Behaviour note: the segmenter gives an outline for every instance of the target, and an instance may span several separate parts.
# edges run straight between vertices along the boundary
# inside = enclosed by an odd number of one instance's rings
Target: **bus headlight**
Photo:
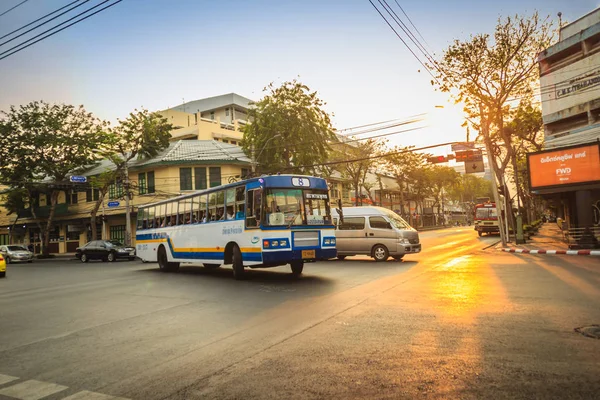
[[[279,242],[277,240],[273,240],[272,242],[271,240],[271,244],[273,247],[277,247],[279,246]]]
[[[287,247],[287,241],[285,240],[281,240],[280,242],[280,246],[283,247]]]

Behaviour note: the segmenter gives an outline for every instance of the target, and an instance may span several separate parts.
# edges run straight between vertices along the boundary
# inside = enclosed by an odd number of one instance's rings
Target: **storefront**
[[[557,216],[565,221],[565,229],[569,230],[584,229],[588,228],[594,231],[600,229],[600,141],[589,143],[559,148],[528,154],[528,161],[531,193],[542,196],[550,207],[556,210]]]

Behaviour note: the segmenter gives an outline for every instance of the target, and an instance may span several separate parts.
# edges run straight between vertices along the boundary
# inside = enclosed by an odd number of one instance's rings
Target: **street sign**
[[[465,169],[466,173],[478,173],[485,172],[485,169],[483,160],[479,160],[481,161],[473,161],[465,162]]]
[[[451,146],[452,152],[461,151],[471,150],[475,149],[475,142],[459,142],[461,143],[456,143]]]
[[[87,182],[87,178],[84,176],[70,176],[70,182],[79,183],[83,183]]]
[[[119,201],[111,201],[107,203],[107,206],[110,207],[117,207],[121,204],[120,203]]]

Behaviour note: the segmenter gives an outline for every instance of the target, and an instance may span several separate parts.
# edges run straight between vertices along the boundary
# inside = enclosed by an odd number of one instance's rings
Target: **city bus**
[[[301,275],[305,262],[337,257],[334,225],[332,221],[328,189],[325,179],[311,176],[287,175],[272,175],[254,178],[199,191],[139,207],[137,217],[136,246],[137,256],[146,262],[157,262],[162,271],[177,271],[182,263],[201,263],[207,268],[218,268],[223,264],[232,266],[234,279],[243,279],[245,268],[266,268],[290,264],[293,275]]]
[[[499,224],[497,208],[495,203],[488,202],[481,204],[475,205],[474,210],[474,222],[475,226],[474,228],[478,233],[479,236],[482,236],[484,232],[488,234],[496,233],[500,234],[500,229]]]

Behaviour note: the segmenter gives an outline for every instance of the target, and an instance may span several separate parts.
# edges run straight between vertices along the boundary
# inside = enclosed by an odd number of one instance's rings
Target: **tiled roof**
[[[129,162],[129,168],[134,169],[152,165],[161,164],[191,163],[195,162],[202,163],[210,163],[221,164],[229,162],[250,164],[251,160],[243,153],[241,147],[212,140],[181,140],[172,143],[155,157],[147,159],[139,159],[135,158]],[[114,166],[109,160],[104,160],[83,174],[87,176],[93,176],[114,168]]]

